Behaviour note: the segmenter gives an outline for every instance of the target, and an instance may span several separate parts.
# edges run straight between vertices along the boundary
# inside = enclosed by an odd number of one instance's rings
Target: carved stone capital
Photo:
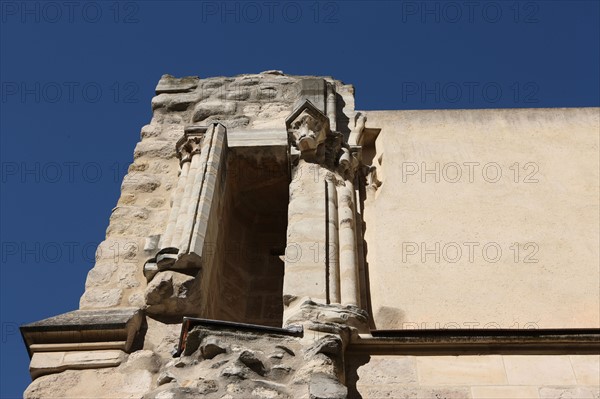
[[[353,180],[361,163],[361,145],[347,142],[343,134],[330,129],[330,118],[313,105],[310,101],[306,100],[291,113],[286,120],[292,165],[299,159],[312,163],[316,163],[340,174],[346,179]],[[362,133],[366,119],[366,115],[358,113],[355,120],[355,128],[353,133],[356,137]]]
[[[189,133],[185,132],[187,133],[178,141],[176,146],[177,154],[181,164],[191,161],[192,156],[201,152],[202,142],[204,137],[204,133]]]

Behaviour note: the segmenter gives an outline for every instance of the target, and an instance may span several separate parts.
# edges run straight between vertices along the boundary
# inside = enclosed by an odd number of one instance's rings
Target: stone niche
[[[215,310],[215,318],[271,326],[281,326],[283,313],[282,293],[284,270],[283,258],[286,244],[288,201],[288,169],[286,155],[286,132],[282,131],[261,132],[261,139],[267,139],[271,136],[271,145],[257,147],[252,133],[243,131],[230,134],[230,154],[227,161],[226,178],[227,191],[221,219],[224,245],[216,255],[221,258],[219,271],[217,292],[220,292],[220,302]]]
[[[289,174],[287,159],[287,135],[285,129],[277,130],[226,132],[226,128],[218,123],[208,127],[190,126],[177,146],[182,167],[168,225],[161,239],[161,248],[156,257],[146,263],[144,272],[148,280],[146,298],[148,314],[174,316],[195,316],[272,326],[282,326],[283,257],[286,241]]]

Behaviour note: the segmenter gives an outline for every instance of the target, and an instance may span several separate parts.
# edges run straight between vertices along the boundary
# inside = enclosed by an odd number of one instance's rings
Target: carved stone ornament
[[[176,147],[177,155],[180,160],[180,164],[191,161],[192,156],[195,154],[200,153],[204,136],[204,132],[193,132],[187,133],[177,141]]]
[[[286,120],[286,125],[289,135],[290,144],[301,153],[301,157],[309,159],[315,156],[319,145],[323,143],[330,131],[329,124],[329,118],[318,109],[308,100],[296,108]]]

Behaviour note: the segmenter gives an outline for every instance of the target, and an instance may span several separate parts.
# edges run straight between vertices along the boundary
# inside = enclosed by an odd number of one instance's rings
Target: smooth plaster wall
[[[365,203],[366,237],[372,311],[377,329],[462,327],[543,328],[600,327],[599,232],[599,160],[600,108],[574,108],[567,109],[443,110],[409,111],[368,111],[367,127],[383,128],[377,141],[377,157],[382,159],[377,173],[384,184]],[[434,171],[439,163],[439,183],[434,173],[422,175],[423,166]],[[462,176],[458,178],[455,162],[460,165]],[[496,261],[496,248],[502,249],[501,257]],[[515,180],[515,166],[519,162],[519,176]],[[520,243],[516,260],[514,243]],[[467,162],[474,162],[471,176]],[[503,175],[495,182],[498,169]],[[433,253],[424,255],[423,248]],[[474,250],[470,259],[469,246]]]

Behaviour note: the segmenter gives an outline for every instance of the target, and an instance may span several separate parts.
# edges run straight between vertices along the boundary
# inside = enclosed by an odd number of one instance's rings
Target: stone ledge
[[[101,309],[77,310],[52,317],[21,326],[20,330],[24,341],[31,356],[36,352],[79,350],[83,347],[95,346],[105,349],[122,349],[128,352],[141,325],[142,317],[141,311],[136,308],[118,308],[116,309]]]
[[[186,343],[188,335],[192,328],[198,326],[211,330],[222,330],[226,331],[230,330],[236,332],[244,332],[281,335],[288,336],[303,337],[303,326],[289,326],[286,328],[281,328],[243,323],[198,318],[184,317],[177,352],[175,356],[178,356],[186,350]]]
[[[352,340],[348,350],[355,353],[390,354],[401,352],[405,354],[426,354],[430,355],[441,354],[454,355],[474,353],[497,354],[600,354],[600,329],[528,329],[522,330],[498,329],[454,329],[438,330],[430,329],[428,330],[374,330],[369,334],[361,334]]]

